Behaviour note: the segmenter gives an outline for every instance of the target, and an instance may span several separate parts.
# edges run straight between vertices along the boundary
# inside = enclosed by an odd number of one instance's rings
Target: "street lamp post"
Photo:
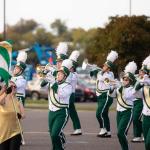
[[[3,11],[4,17],[3,15],[4,19],[3,30],[3,38],[5,41],[6,37],[6,0],[4,0],[4,7],[3,5],[4,9],[3,7],[4,13]]]
[[[132,0],[129,0],[129,15],[131,18],[132,12]]]

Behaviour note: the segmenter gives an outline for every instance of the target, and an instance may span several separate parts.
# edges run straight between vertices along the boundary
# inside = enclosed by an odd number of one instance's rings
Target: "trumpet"
[[[49,62],[46,66],[38,65],[36,68],[37,74],[41,77],[45,77],[49,71],[50,72],[53,74],[53,72],[57,69],[55,65],[51,65]]]
[[[115,87],[113,88],[118,88],[122,85],[121,81],[117,80],[119,79],[109,80],[107,77],[104,81],[105,85],[109,85]]]
[[[89,70],[90,71],[100,69],[98,70],[103,70],[101,68],[94,64],[90,64],[88,63],[88,59],[85,59],[82,64],[82,70]]]

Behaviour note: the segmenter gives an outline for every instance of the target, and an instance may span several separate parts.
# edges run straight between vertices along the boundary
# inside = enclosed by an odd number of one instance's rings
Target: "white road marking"
[[[67,143],[70,143],[73,144],[71,143],[75,144],[73,143],[78,144],[87,144],[89,142],[85,141],[67,141]]]
[[[32,132],[28,131],[30,132],[23,132],[26,134],[49,134],[49,132],[43,132],[31,131]],[[91,132],[87,132],[89,133],[85,132],[84,131],[83,135],[97,135],[97,133]],[[67,135],[70,135],[72,133],[70,132],[63,132]],[[82,136],[82,135],[81,134],[81,136]]]

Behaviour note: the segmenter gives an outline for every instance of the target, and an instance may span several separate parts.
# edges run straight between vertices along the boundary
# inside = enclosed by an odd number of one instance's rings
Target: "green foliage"
[[[3,37],[2,33],[1,35],[0,33],[0,41],[2,41]]]
[[[64,22],[59,19],[57,19],[49,26],[56,32],[57,36],[60,36],[66,32],[67,32],[67,25],[66,27],[65,22]]]
[[[108,22],[104,28],[93,28],[87,31],[82,28],[69,29],[64,21],[57,19],[50,25],[52,32],[48,31],[36,22],[33,20],[27,20],[21,19],[19,22],[12,26],[7,25],[7,38],[15,41],[14,49],[20,49],[32,46],[35,42],[39,42],[41,44],[48,44],[54,46],[55,48],[60,41],[65,41],[69,43],[69,55],[72,50],[76,49],[80,50],[81,54],[79,62],[82,62],[84,58],[88,58],[89,62],[101,66],[106,60],[107,55],[110,50],[116,50],[119,54],[119,59],[115,62],[119,66],[119,70],[123,70],[125,65],[130,61],[133,60],[137,63],[139,67],[141,67],[141,63],[145,57],[150,54],[150,21],[147,16],[134,16],[130,17],[126,16],[119,17],[118,15],[114,17],[110,17]],[[36,57],[35,54],[30,54],[29,59],[30,63]]]
[[[141,61],[150,53],[150,21],[148,21],[146,16],[134,16],[130,17],[126,16],[121,17],[115,16],[117,17],[111,17],[109,18],[109,22],[104,29],[98,28],[97,31],[94,36],[90,38],[89,42],[87,42],[87,46],[86,50],[88,55],[88,59],[92,62],[96,62],[98,64],[102,64],[101,60],[102,61],[104,62],[108,53],[111,49],[116,50],[119,54],[119,59],[117,62],[118,66],[119,66],[123,69],[127,62],[134,60],[139,66],[141,65]]]
[[[52,45],[53,41],[53,37],[54,37],[51,33],[46,31],[44,28],[38,28],[35,33],[34,35],[34,39],[35,41],[44,45]]]
[[[21,19],[16,25],[12,26],[11,25],[11,30],[14,32],[21,34],[25,34],[26,33],[34,30],[38,25],[34,20],[27,20]]]

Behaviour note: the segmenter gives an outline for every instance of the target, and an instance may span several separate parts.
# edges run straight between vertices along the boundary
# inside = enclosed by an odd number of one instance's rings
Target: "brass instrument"
[[[49,71],[50,72],[52,73],[57,69],[55,65],[51,65],[49,62],[46,66],[38,65],[36,68],[37,74],[41,77],[45,77]]]
[[[115,88],[119,88],[122,84],[121,81],[120,81],[117,79],[111,80],[107,78],[104,80],[104,83],[107,85],[109,85]]]
[[[87,71],[98,70],[96,69],[101,70],[103,69],[94,64],[89,64],[87,59],[85,59],[82,64],[82,70],[89,70]],[[120,81],[116,80],[118,79],[112,80],[111,80],[107,78],[105,78],[104,83],[107,85],[113,85],[117,87],[119,87],[120,83],[121,85]]]
[[[82,64],[82,70],[89,70],[90,71],[100,69],[98,70],[103,70],[101,68],[94,64],[89,64],[87,59],[85,59]]]

